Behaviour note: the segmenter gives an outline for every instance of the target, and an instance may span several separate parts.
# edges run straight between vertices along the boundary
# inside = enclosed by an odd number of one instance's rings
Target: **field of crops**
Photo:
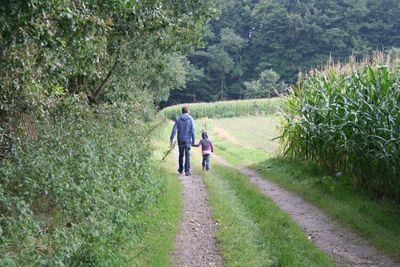
[[[285,122],[283,133],[286,155],[320,162],[335,172],[344,172],[350,174],[353,178],[353,183],[365,189],[370,190],[380,197],[387,196],[400,200],[400,70],[396,68],[391,68],[386,65],[367,65],[348,71],[342,71],[332,68],[328,68],[322,72],[317,72],[310,76],[302,82],[301,88],[297,88],[292,96],[287,99],[286,106]]]
[[[248,100],[226,101],[211,103],[196,103],[190,104],[190,114],[195,118],[201,118],[205,117],[212,118],[221,118],[238,117],[252,115],[263,115],[275,113],[279,108],[283,102],[283,98],[274,98],[270,99],[254,99]],[[160,112],[170,119],[175,120],[177,116],[181,114],[182,103],[181,105],[178,105],[167,107]]]

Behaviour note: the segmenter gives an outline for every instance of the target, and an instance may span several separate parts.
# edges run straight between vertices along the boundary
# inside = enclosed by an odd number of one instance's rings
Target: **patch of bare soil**
[[[215,223],[212,218],[211,212],[208,201],[208,195],[203,182],[201,176],[194,174],[190,176],[181,175],[180,179],[183,186],[183,217],[180,228],[180,232],[176,238],[175,243],[175,250],[172,255],[173,257],[173,266],[223,266],[223,261],[215,241]]]
[[[218,136],[222,139],[236,144],[240,144],[242,145],[239,140],[238,140],[229,134],[228,132],[221,128],[215,126],[214,129],[215,132],[217,136]]]
[[[230,165],[227,161],[218,156],[214,155],[214,159],[226,166],[234,167],[241,173],[249,177],[252,182],[266,195],[276,202],[279,207],[290,215],[298,225],[302,227],[309,238],[313,240],[316,245],[336,259],[339,265],[354,266],[400,266],[400,263],[389,257],[380,253],[359,236],[349,230],[344,228],[324,214],[321,210],[305,201],[297,195],[287,191],[272,182],[265,180],[253,170],[242,166],[238,167]]]

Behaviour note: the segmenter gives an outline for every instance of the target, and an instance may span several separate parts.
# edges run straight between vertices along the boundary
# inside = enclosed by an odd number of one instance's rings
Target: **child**
[[[202,150],[203,159],[202,162],[202,170],[204,171],[206,168],[207,172],[210,168],[210,155],[213,151],[213,145],[211,141],[211,140],[208,139],[208,135],[206,131],[203,131],[202,134],[202,138],[196,146],[195,144],[192,146],[197,147],[201,146]]]

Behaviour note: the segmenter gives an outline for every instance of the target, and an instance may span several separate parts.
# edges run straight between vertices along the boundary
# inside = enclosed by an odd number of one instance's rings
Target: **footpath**
[[[218,250],[215,238],[215,223],[212,218],[211,211],[208,201],[208,194],[201,176],[193,173],[191,176],[180,175],[180,179],[183,188],[182,192],[183,202],[183,216],[179,232],[175,240],[175,250],[172,255],[173,261],[173,266],[223,266],[223,261],[221,255]],[[178,157],[177,149],[174,156]]]

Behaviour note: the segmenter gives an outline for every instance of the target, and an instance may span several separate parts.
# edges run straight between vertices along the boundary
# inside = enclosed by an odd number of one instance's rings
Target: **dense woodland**
[[[351,54],[359,58],[370,54],[377,49],[386,51],[393,47],[400,47],[400,2],[396,0],[328,0],[324,1],[310,0],[297,1],[283,0],[217,0],[219,15],[208,24],[208,31],[204,37],[204,45],[198,48],[189,55],[190,66],[187,85],[184,90],[174,92],[168,103],[203,101],[211,101],[227,99],[266,97],[283,91],[281,82],[288,83],[297,81],[298,72],[307,72],[312,68],[318,67],[326,64],[330,56],[335,60],[346,61]]]

